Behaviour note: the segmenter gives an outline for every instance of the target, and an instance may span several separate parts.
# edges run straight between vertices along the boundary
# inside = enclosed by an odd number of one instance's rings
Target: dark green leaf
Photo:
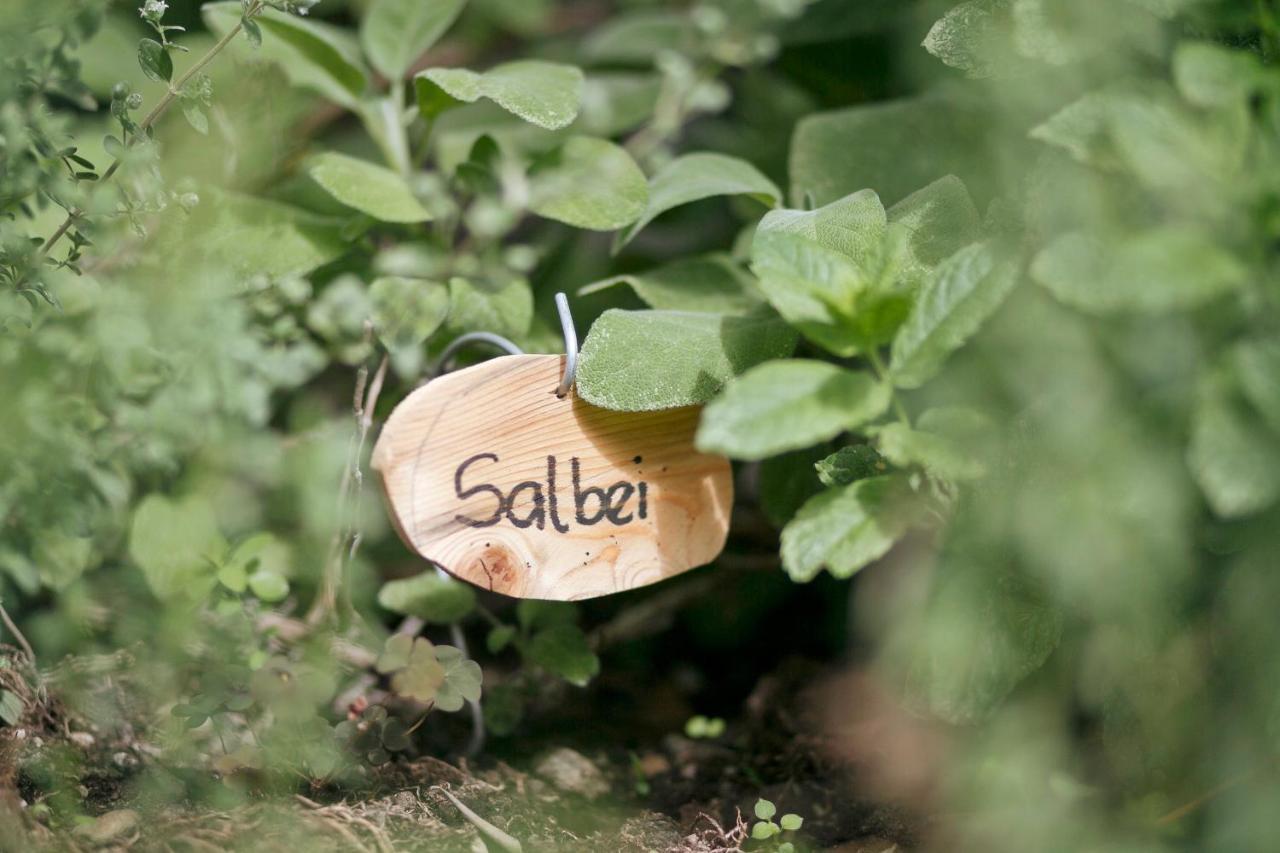
[[[144,39],[139,42],[138,57],[141,68],[148,77],[160,83],[167,83],[171,80],[173,72],[173,65],[171,57],[161,44],[151,39]]]

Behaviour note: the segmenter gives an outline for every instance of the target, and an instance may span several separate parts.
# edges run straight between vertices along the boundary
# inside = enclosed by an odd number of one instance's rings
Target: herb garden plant
[[[1272,0],[371,0],[13,1],[0,15],[0,733],[0,838],[21,848],[101,846],[422,850],[1270,849],[1280,838],[1275,817],[1280,473],[1280,6]],[[368,454],[390,409],[441,369],[444,349],[467,332],[496,333],[532,354],[560,351],[554,293],[568,292],[582,343],[574,395],[616,413],[701,406],[697,449],[733,459],[737,492],[726,550],[713,565],[657,586],[583,604],[505,599],[440,573],[404,548],[388,523]]]

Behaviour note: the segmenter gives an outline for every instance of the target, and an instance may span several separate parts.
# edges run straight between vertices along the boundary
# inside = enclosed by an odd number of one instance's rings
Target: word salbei
[[[499,524],[504,518],[517,528],[545,530],[548,521],[556,532],[565,533],[571,529],[561,516],[557,484],[558,462],[555,455],[546,456],[546,482],[530,480],[519,483],[506,492],[492,483],[483,482],[464,487],[464,479],[482,473],[484,464],[499,463],[499,456],[493,453],[479,453],[463,461],[454,472],[454,491],[460,501],[489,493],[496,503],[489,517],[479,518],[458,514],[454,518],[467,527],[482,528]],[[582,526],[592,526],[604,521],[620,526],[648,518],[648,484],[643,481],[632,482],[622,480],[607,487],[583,487],[581,480],[581,464],[578,457],[571,457],[569,468],[574,522]],[[635,506],[628,504],[633,495],[638,496]],[[640,464],[643,458],[636,456],[633,461]],[[519,513],[529,507],[527,513]]]

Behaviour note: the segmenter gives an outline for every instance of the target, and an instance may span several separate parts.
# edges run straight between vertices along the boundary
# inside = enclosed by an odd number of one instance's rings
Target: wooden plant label
[[[732,479],[728,460],[696,451],[693,443],[700,410],[696,407],[648,413],[625,413],[596,408],[571,394],[557,398],[563,355],[504,356],[436,379],[411,394],[391,414],[374,449],[372,465],[380,473],[392,515],[402,538],[420,555],[462,579],[502,594],[526,598],[578,600],[619,592],[653,583],[712,561],[725,545],[732,502]]]

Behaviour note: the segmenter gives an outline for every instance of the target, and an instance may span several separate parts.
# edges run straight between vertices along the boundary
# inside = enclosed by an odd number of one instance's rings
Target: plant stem
[[[0,621],[18,643],[27,657],[33,670],[36,670],[37,664],[36,657],[32,647],[25,636],[16,625],[2,604],[0,604]]]
[[[899,421],[905,426],[910,428],[911,424],[907,413],[890,380],[888,372],[878,351],[874,347],[868,350],[867,357],[878,378],[889,387],[892,405]]]
[[[170,84],[166,92],[139,124],[136,132],[127,143],[129,148],[159,120],[189,81],[215,58],[243,29],[243,18],[207,52],[174,82]],[[46,256],[57,242],[62,238],[84,211],[77,208],[70,211],[61,225],[42,245],[39,252],[41,259]],[[99,181],[99,185],[109,180],[117,172],[122,161],[123,155],[115,158]],[[244,17],[250,18],[259,13],[263,7],[263,2],[257,2],[246,12]]]

